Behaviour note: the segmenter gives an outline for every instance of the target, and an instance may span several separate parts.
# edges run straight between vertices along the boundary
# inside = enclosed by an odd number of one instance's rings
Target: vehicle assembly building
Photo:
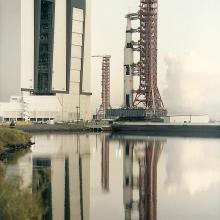
[[[90,100],[91,96],[90,87],[90,0],[85,0],[0,0],[0,62],[0,117],[5,118],[18,117],[21,119],[34,119],[36,114],[41,114],[40,118],[47,118],[52,114],[54,119],[66,121],[77,119],[79,110],[81,119],[90,120]]]

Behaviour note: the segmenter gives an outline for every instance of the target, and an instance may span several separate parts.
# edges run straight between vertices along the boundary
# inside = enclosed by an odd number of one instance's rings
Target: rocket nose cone
[[[131,30],[132,26],[131,25],[131,19],[127,18],[127,25],[126,30]]]

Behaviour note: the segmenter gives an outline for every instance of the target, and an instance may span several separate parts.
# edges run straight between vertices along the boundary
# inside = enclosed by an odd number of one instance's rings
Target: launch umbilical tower
[[[137,70],[140,78],[139,87],[134,93],[134,97],[133,106],[139,106],[141,105],[146,108],[147,112],[154,114],[162,115],[166,113],[163,102],[158,89],[157,84],[157,34],[158,12],[158,0],[140,0],[140,9],[138,13],[128,14],[126,17],[131,20],[140,20],[140,27],[136,29],[131,29],[132,33],[136,32],[140,33],[140,40],[137,42],[131,42],[134,51],[138,51],[140,54],[140,61],[133,65],[133,74],[137,76]]]
[[[110,101],[110,62],[111,56],[109,55],[97,55],[92,57],[101,57],[102,59],[102,92],[101,94],[102,102],[100,106],[97,114],[99,117],[100,118],[105,118],[106,112],[107,109],[111,108]]]

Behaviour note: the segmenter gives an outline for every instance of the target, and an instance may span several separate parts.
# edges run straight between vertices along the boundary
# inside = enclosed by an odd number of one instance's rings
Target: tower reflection
[[[124,202],[125,216],[125,220],[137,219],[144,220],[157,220],[157,166],[164,144],[166,140],[161,138],[157,138],[151,137],[152,138],[143,137],[145,138],[137,137],[133,138],[129,137],[130,138],[123,137],[121,140],[124,146],[123,169],[123,177],[124,175],[123,184],[123,192]]]
[[[100,136],[101,138],[102,149],[101,150],[101,183],[103,191],[109,192],[109,138],[108,136],[104,134],[105,135]]]
[[[138,219],[143,220],[157,220],[157,165],[166,139],[151,137],[127,136],[110,136],[106,134],[100,134],[98,138],[100,142],[96,146],[97,151],[90,156],[90,143],[96,143],[96,136],[86,135],[82,134],[78,135],[63,134],[61,135],[35,135],[36,146],[34,146],[32,152],[19,159],[16,165],[8,165],[8,176],[13,172],[21,174],[24,187],[28,187],[32,182],[36,181],[32,188],[32,192],[37,192],[42,199],[42,207],[46,207],[45,211],[39,219],[54,220],[90,220],[94,220],[104,219],[106,210],[109,210],[106,219],[114,219],[115,210],[118,208],[118,215],[115,219],[123,219],[124,215],[126,220]],[[112,171],[110,176],[110,168]]]

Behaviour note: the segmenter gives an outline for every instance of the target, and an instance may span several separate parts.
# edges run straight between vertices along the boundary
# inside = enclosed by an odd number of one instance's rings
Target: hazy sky
[[[167,1],[159,0],[158,48],[158,86],[164,101],[165,105],[171,113],[199,113],[220,114],[220,21],[220,0],[171,0]],[[135,12],[138,10],[139,0],[92,0],[92,54],[112,54],[111,69],[111,103],[113,107],[122,105],[123,85],[123,55],[125,39],[125,29],[126,23],[125,14],[128,12]],[[101,61],[93,58],[92,63],[92,74],[93,110],[98,107],[101,101]]]

